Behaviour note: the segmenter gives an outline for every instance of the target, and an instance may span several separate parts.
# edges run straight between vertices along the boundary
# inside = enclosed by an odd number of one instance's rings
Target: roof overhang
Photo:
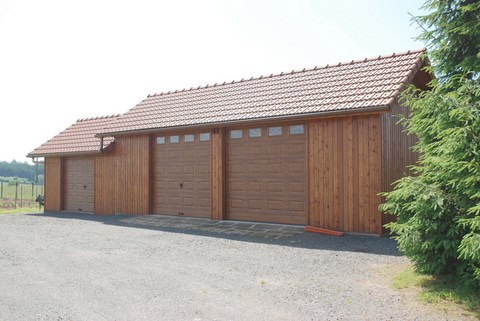
[[[102,152],[100,151],[87,151],[83,152],[79,151],[81,152],[74,152],[54,153],[56,152],[50,153],[30,153],[25,156],[29,158],[42,157],[44,158],[49,157],[67,157],[72,156],[70,157],[83,156],[93,156],[102,154]]]
[[[241,125],[247,123],[251,123],[251,124],[270,121],[275,122],[291,120],[293,121],[302,119],[325,117],[331,117],[335,116],[339,117],[344,116],[350,116],[354,114],[367,114],[387,112],[390,110],[392,104],[395,99],[392,99],[391,103],[384,105],[375,106],[358,109],[350,109],[334,110],[300,114],[279,116],[270,117],[254,118],[240,120],[220,122],[202,123],[197,124],[150,128],[136,130],[132,130],[103,133],[97,133],[94,137],[110,137],[131,134],[145,134],[162,131],[185,129],[192,129],[212,127],[228,127]]]

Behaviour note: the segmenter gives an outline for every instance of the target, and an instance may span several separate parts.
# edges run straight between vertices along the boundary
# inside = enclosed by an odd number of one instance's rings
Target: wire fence
[[[14,209],[24,207],[33,207],[37,206],[36,200],[38,195],[44,195],[44,185],[37,185],[33,183],[29,184],[20,184],[17,182],[13,184],[10,184],[6,182],[0,182],[0,208],[7,209]]]

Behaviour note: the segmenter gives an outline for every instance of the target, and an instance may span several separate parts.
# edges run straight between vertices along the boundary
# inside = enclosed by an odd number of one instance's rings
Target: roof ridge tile
[[[109,115],[99,116],[94,117],[84,118],[77,119],[77,123],[89,121],[101,119],[117,118],[118,117],[122,115],[120,114],[113,114]]]
[[[303,72],[314,71],[318,69],[324,69],[343,66],[346,65],[350,65],[365,62],[396,57],[401,56],[418,53],[427,51],[423,47],[422,49],[410,50],[403,52],[394,53],[386,55],[381,55],[374,57],[369,58],[367,57],[362,59],[343,62],[339,62],[336,64],[327,64],[322,67],[316,66],[312,68],[305,68],[297,70],[292,70],[289,72],[281,72],[276,74],[272,73],[268,78],[276,77],[294,74]],[[213,87],[222,86],[233,84],[241,82],[257,80],[267,78],[263,75],[256,77],[252,77],[246,80],[243,78],[240,80],[233,80],[229,82],[224,81],[223,83],[207,84],[203,86],[201,85],[180,91],[179,90],[157,93],[147,95],[147,98],[164,95],[177,93],[178,92],[187,92],[189,91],[205,89]]]

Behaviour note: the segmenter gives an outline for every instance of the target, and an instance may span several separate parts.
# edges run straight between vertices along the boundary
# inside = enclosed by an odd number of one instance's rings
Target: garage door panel
[[[288,185],[288,183],[278,182],[273,182],[271,183],[267,183],[268,188],[268,192],[284,192],[285,190],[285,185],[289,186]]]
[[[66,158],[65,162],[64,173],[65,180],[64,185],[64,209],[70,211],[74,211],[93,212],[94,208],[94,160],[92,157],[88,158],[83,157],[81,158]]]
[[[244,199],[240,199],[230,198],[227,202],[228,207],[231,209],[242,209],[246,207],[245,205],[245,201]]]
[[[243,175],[243,171],[244,172],[242,164],[236,164],[232,163],[230,166],[229,170],[229,174],[232,175]]]
[[[287,171],[287,169],[285,164],[277,163],[273,163],[268,166],[266,166],[266,170],[268,171],[268,177],[274,178],[275,177],[284,177]]]
[[[169,190],[177,190],[179,189],[179,185],[178,181],[168,181],[166,186],[167,186],[168,191]]]
[[[181,147],[183,147],[182,152],[183,160],[187,161],[189,160],[193,160],[195,156],[195,149],[191,148],[188,147],[191,147],[185,144]]]
[[[194,206],[195,202],[194,198],[192,197],[184,197],[183,200],[183,204],[186,206]]]
[[[294,172],[301,173],[305,172],[306,164],[303,162],[297,162],[293,161],[286,164],[289,172]]]
[[[260,209],[264,208],[263,203],[262,205],[263,201],[262,199],[249,199],[248,202],[248,208],[251,209]]]
[[[156,167],[154,181],[154,197],[153,212],[157,214],[170,215],[180,215],[202,217],[210,217],[210,141],[200,142],[197,134],[187,133],[185,134],[176,134],[171,136],[178,136],[178,143],[171,144],[170,135],[166,135],[165,144],[156,144],[154,149],[153,166]]]
[[[183,181],[183,184],[182,189],[183,189],[185,193],[191,191],[195,190],[195,182],[191,181]]]
[[[249,164],[248,167],[248,175],[253,176],[255,176],[262,172],[264,169],[262,164]]]
[[[168,160],[173,160],[181,158],[181,155],[182,151],[177,149],[171,149],[166,151],[166,155]],[[167,144],[166,146],[168,146]]]
[[[288,148],[288,149],[287,153],[295,154],[296,153],[305,153],[306,151],[306,147],[304,144],[300,144],[297,142],[291,142],[286,145]],[[294,155],[289,155],[287,154],[287,156],[292,156]]]
[[[302,194],[306,192],[305,184],[302,182],[297,183],[295,182],[291,182],[287,184],[287,191],[290,193],[302,193]]]
[[[279,211],[283,210],[284,202],[280,200],[274,201],[276,200],[269,200],[268,203],[268,209],[273,210],[279,210]]]
[[[210,198],[206,197],[199,197],[198,200],[198,205],[204,208],[209,208],[210,206]]]
[[[244,189],[244,182],[230,182],[229,186],[227,186],[231,193],[232,193],[236,191],[243,191]]]
[[[284,146],[279,144],[274,144],[272,145],[266,146],[267,152],[267,153],[269,156],[269,158],[281,155],[285,152],[283,150]]]
[[[198,191],[207,191],[205,192],[210,193],[210,182],[208,181],[201,181],[203,182],[198,182],[198,188],[197,186]]]
[[[170,165],[166,167],[168,172],[167,171],[167,175],[178,174],[182,172],[182,170],[181,165]]]
[[[288,202],[289,210],[294,211],[302,212],[302,214],[305,210],[305,202],[291,201],[292,202]]]
[[[246,149],[247,153],[245,156],[253,156],[259,153],[263,153],[262,146],[260,143],[251,143],[249,144],[248,144]]]
[[[283,126],[281,136],[267,136],[268,128],[262,128],[262,137],[248,137],[248,128],[243,129],[243,138],[233,139],[227,134],[226,159],[227,215],[228,219],[283,223],[288,224],[306,224],[307,220],[306,205],[306,142],[305,135],[289,135],[288,126]]]
[[[198,166],[197,164],[198,174],[201,175],[208,176],[209,178],[210,172],[210,164],[199,164]]]
[[[210,156],[210,152],[209,148],[201,148],[203,149],[198,149],[197,152],[197,157],[202,158],[209,158]]]
[[[252,193],[257,192],[262,192],[263,188],[263,183],[261,182],[247,182],[246,184],[248,188],[247,191]]]
[[[192,165],[184,165],[183,168],[183,173],[185,174],[194,175],[195,173],[195,167],[192,163]]]

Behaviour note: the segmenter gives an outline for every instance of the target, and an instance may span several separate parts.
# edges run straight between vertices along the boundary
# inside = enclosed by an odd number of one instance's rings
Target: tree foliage
[[[418,141],[414,149],[420,154],[419,163],[412,167],[414,176],[404,178],[398,181],[393,191],[385,194],[387,202],[380,207],[384,212],[397,215],[397,221],[387,225],[397,236],[399,247],[412,261],[418,271],[431,274],[451,274],[472,285],[480,287],[480,82],[478,77],[480,70],[480,2],[468,0],[430,0],[423,6],[434,11],[416,19],[425,27],[420,39],[427,41],[433,69],[442,77],[432,82],[430,91],[422,92],[415,88],[409,88],[403,94],[404,102],[412,111],[410,118],[401,120],[410,134],[417,135]]]
[[[455,75],[464,75],[466,71],[473,72],[478,72],[480,68],[480,1],[476,0],[430,0],[425,3],[422,8],[431,12],[423,16],[414,18],[422,27],[424,32],[417,38],[426,42],[429,53],[436,75],[440,79],[449,78]],[[472,77],[472,75],[466,77]]]
[[[14,160],[10,162],[0,161],[0,176],[7,177],[16,177],[26,179],[31,182],[35,182],[36,169],[35,166],[37,165],[31,165],[26,162],[18,162]],[[40,164],[38,170],[38,175],[43,175],[44,168],[43,164]]]

